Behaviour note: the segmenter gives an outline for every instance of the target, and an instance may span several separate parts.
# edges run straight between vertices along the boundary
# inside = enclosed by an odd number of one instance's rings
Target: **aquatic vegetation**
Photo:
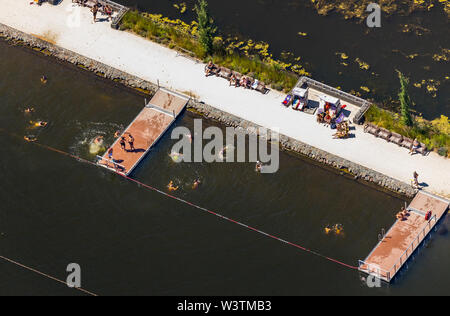
[[[433,54],[432,59],[433,57],[433,60],[438,62],[442,61],[446,61],[446,62],[450,61],[450,49],[444,48],[442,48],[440,53]]]
[[[177,9],[178,11],[179,9],[180,14],[182,14],[186,12],[187,8],[186,4],[187,3],[183,2],[179,4],[173,4],[173,7]]]
[[[275,58],[269,51],[269,44],[264,42],[257,42],[250,39],[245,40],[237,37],[229,37],[215,36],[213,40],[213,48],[211,53],[207,54],[199,41],[198,25],[195,21],[189,24],[179,19],[170,19],[159,14],[142,13],[137,11],[129,11],[121,21],[120,30],[127,30],[174,49],[181,51],[204,61],[208,60],[244,74],[252,76],[275,89],[289,91],[296,83],[299,75],[312,75],[299,63],[301,58],[287,52],[282,53],[279,59]]]
[[[360,58],[356,58],[355,61],[359,65],[360,69],[367,70],[370,68],[370,65],[367,63],[361,60]]]
[[[311,5],[313,6],[320,15],[327,15],[333,11],[339,13],[346,19],[354,19],[361,21],[365,19],[367,15],[366,9],[368,4],[375,1],[369,0],[310,0]],[[408,15],[414,12],[421,11],[429,11],[436,6],[444,10],[450,18],[450,0],[404,0],[400,1],[394,0],[380,0],[376,1],[380,6],[385,16],[390,16],[395,14],[402,15]]]

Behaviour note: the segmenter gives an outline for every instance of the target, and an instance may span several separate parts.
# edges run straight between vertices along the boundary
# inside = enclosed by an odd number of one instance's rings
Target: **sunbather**
[[[259,82],[256,78],[251,87],[254,91],[255,90],[258,88]]]
[[[215,67],[215,65],[211,62],[213,61],[209,61],[205,68],[205,75],[206,77],[210,75],[214,69]]]
[[[236,88],[238,84],[237,83],[237,79],[235,75],[233,74],[230,78],[230,83],[229,81],[230,86],[235,86]]]
[[[418,152],[416,151],[420,148],[420,144],[416,137],[415,138],[410,148],[409,154],[413,155],[414,154]]]

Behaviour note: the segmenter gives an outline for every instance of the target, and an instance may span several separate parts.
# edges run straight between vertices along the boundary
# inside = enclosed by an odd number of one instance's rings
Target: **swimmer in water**
[[[97,145],[102,145],[103,143],[103,136],[99,136],[95,138],[94,143]]]
[[[32,136],[24,136],[24,140],[26,140],[28,142],[34,142],[38,139],[36,137]]]
[[[46,84],[48,80],[46,76],[45,75],[42,75],[41,79],[40,77],[40,80],[42,84]]]
[[[334,226],[334,230],[337,235],[342,234],[343,232],[343,226],[341,224],[337,224]]]
[[[325,232],[327,235],[331,232],[332,228],[331,229],[329,225],[328,224],[325,228]]]
[[[36,122],[30,121],[30,125],[31,124],[35,127],[43,127],[47,126],[48,123],[44,121],[38,121]]]
[[[178,190],[178,186],[175,187],[173,183],[173,181],[170,181],[169,185],[168,183],[168,190],[170,191],[174,191]]]
[[[114,135],[114,138],[118,138],[121,134],[120,131],[116,131]]]
[[[34,112],[34,108],[30,107],[31,108],[26,108],[24,111],[25,114],[29,114],[33,112]]]
[[[258,160],[256,163],[255,167],[255,171],[257,172],[261,172],[262,167],[262,163]]]
[[[196,179],[193,184],[192,187],[193,190],[196,190],[199,186],[201,183],[202,182],[198,179]]]

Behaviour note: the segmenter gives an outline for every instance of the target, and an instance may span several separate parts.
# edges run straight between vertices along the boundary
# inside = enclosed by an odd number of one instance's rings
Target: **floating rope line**
[[[358,267],[350,265],[338,260],[329,257],[307,248],[295,243],[290,242],[270,234],[264,232],[260,230],[212,211],[208,209],[167,193],[154,187],[139,181],[124,174],[110,170],[118,175],[128,180],[146,188],[161,194],[167,197],[188,205],[213,215],[230,222],[236,224],[263,235],[279,241],[289,245],[306,252],[348,268],[354,270],[358,270]],[[96,166],[99,166],[93,162],[74,155],[52,147],[47,145],[42,144],[38,142],[31,142],[40,147],[75,159],[82,162]]]
[[[47,278],[63,284],[67,286],[67,283],[59,279],[48,274],[42,272],[33,268],[29,267],[25,265],[3,256],[0,255],[0,259],[2,259],[13,264],[18,266]],[[94,296],[98,296],[98,295],[92,292],[86,290],[80,287],[73,287],[73,289],[77,290],[89,295]]]

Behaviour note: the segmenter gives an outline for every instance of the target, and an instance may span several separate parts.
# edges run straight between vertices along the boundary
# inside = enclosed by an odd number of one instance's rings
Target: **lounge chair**
[[[405,137],[404,137],[402,142],[401,145],[401,146],[409,149],[411,148],[413,144],[413,140],[409,138]]]
[[[389,142],[395,143],[396,144],[400,146],[401,146],[401,144],[403,140],[403,136],[397,133],[393,132],[392,133],[392,134],[390,138],[389,137]]]
[[[375,136],[377,136],[379,131],[379,127],[373,124],[369,123],[367,123],[364,127],[364,132],[369,133]]]
[[[390,131],[384,128],[380,128],[379,132],[378,133],[377,137],[379,137],[387,141],[389,141],[390,138],[392,134]]]
[[[290,105],[293,100],[293,95],[289,94],[288,94],[282,103],[283,105],[288,106]]]
[[[420,146],[416,151],[421,154],[425,156],[426,155],[428,151],[425,144],[421,143],[420,142]]]
[[[258,85],[255,90],[262,93],[262,94],[266,94],[268,90],[265,85],[264,82],[259,82]]]
[[[232,73],[230,69],[224,67],[220,67],[220,68],[217,75],[220,77],[221,77],[228,80],[231,77]]]

